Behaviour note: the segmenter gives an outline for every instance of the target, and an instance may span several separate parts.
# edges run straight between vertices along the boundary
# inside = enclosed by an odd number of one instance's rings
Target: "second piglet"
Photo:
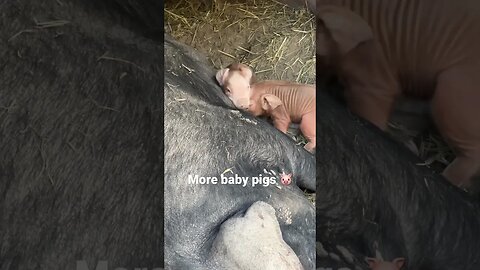
[[[300,124],[300,130],[308,142],[305,146],[306,150],[313,152],[316,146],[315,127],[316,120],[315,115],[315,85],[299,84],[286,81],[270,80],[258,82],[254,82],[254,75],[252,70],[244,64],[238,63],[234,63],[225,68],[218,71],[216,75],[216,79],[226,94],[232,101],[237,108],[251,113],[256,116],[267,116],[271,118],[275,127],[281,131],[286,133],[291,122]]]

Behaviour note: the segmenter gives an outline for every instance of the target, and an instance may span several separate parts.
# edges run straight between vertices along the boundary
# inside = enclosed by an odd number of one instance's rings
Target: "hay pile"
[[[428,119],[426,120],[429,127],[422,131],[420,131],[415,128],[403,126],[401,123],[394,122],[390,122],[388,132],[399,141],[404,142],[412,140],[418,151],[418,156],[424,161],[416,165],[426,166],[440,174],[445,169],[448,164],[452,162],[455,156],[450,147],[446,143],[442,137],[434,127],[433,120],[428,117],[430,116],[420,115],[416,116],[419,118],[423,117]]]
[[[246,0],[242,1],[226,0],[212,0],[210,6],[198,1],[191,1],[185,0],[175,1],[165,2],[165,31],[178,40],[195,48],[206,55],[216,69],[224,67],[233,62],[241,62],[251,66],[260,80],[267,79],[279,79],[307,83],[315,83],[315,19],[306,9],[295,10],[279,2],[272,0]]]

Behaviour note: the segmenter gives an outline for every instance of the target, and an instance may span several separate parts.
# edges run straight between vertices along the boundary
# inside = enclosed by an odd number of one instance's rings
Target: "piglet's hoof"
[[[308,151],[313,154],[315,153],[315,144],[314,144],[310,142],[308,143],[304,146],[304,149]]]
[[[414,141],[410,139],[411,140],[405,141],[402,143],[413,153],[417,156],[420,156],[420,152],[418,148],[414,142]]]

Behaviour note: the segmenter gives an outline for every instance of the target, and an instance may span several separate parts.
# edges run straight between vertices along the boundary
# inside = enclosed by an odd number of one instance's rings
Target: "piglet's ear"
[[[241,71],[242,76],[251,84],[253,84],[255,81],[254,75],[252,69],[248,67],[244,68],[242,68]]]
[[[323,25],[330,34],[332,38],[336,43],[341,54],[345,54],[363,42],[373,39],[373,31],[365,20],[357,14],[345,8],[341,8],[339,7],[326,5],[318,7],[318,16],[323,23]],[[324,37],[328,33],[317,33],[317,43],[317,47],[322,47],[318,44],[327,42]]]
[[[216,74],[216,79],[220,86],[223,86],[227,77],[229,72],[229,68],[219,70]]]
[[[269,94],[266,94],[261,96],[261,100],[262,108],[263,109],[268,112],[273,110],[279,106],[283,104],[283,103],[277,96]]]

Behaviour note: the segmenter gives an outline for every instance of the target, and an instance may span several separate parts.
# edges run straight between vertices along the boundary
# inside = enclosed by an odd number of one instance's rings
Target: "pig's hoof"
[[[405,141],[402,143],[412,152],[417,156],[420,156],[420,152],[418,148],[414,142],[414,141],[410,139],[411,140]]]
[[[315,153],[315,145],[309,142],[310,143],[308,143],[304,146],[305,150],[306,150],[313,154]]]

